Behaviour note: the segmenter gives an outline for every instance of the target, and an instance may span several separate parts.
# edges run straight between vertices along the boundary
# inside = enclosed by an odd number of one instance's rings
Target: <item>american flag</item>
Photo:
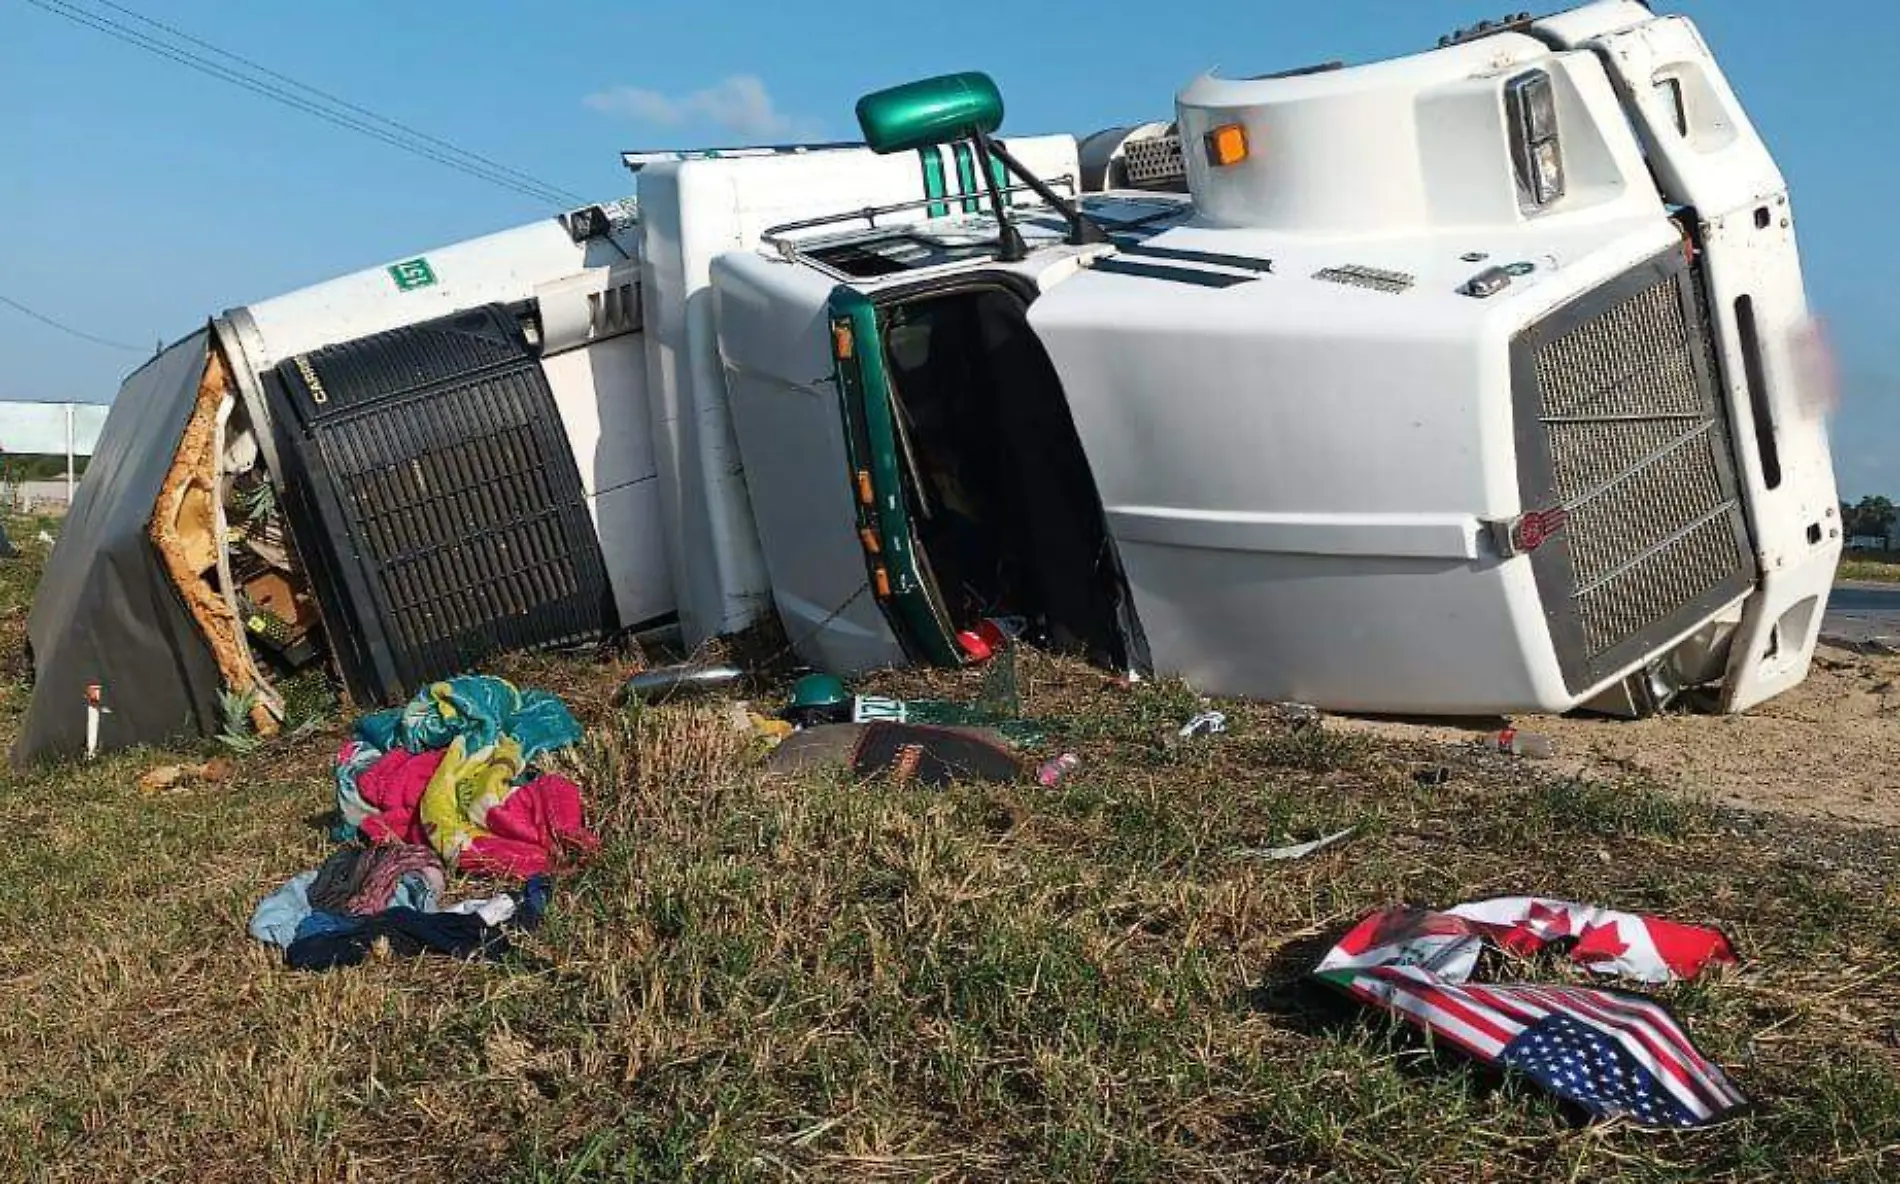
[[[1623,1115],[1652,1126],[1696,1126],[1715,1121],[1746,1103],[1721,1069],[1700,1054],[1667,1011],[1648,999],[1618,991],[1526,983],[1480,985],[1470,981],[1486,944],[1523,956],[1548,948],[1564,949],[1573,965],[1596,974],[1661,984],[1695,977],[1709,967],[1737,961],[1728,939],[1713,929],[1566,901],[1532,897],[1507,897],[1462,904],[1444,911],[1398,906],[1365,916],[1320,962],[1314,976],[1461,1049],[1482,1062],[1521,1072],[1555,1094],[1600,1115]]]
[[[1321,972],[1319,976],[1365,1002],[1394,1012],[1410,1023],[1487,1063],[1522,1072],[1552,1093],[1601,1116],[1624,1115],[1647,1125],[1689,1127],[1713,1122],[1746,1102],[1719,1067],[1700,1054],[1667,1011],[1650,1000],[1620,992],[1555,985],[1454,983],[1418,965],[1389,965]]]

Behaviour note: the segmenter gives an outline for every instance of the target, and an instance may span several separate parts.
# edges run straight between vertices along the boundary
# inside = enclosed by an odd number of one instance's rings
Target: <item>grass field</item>
[[[1174,683],[1121,689],[1089,669],[1031,657],[1022,666],[1030,711],[1054,719],[1086,764],[1060,788],[903,792],[826,780],[769,782],[716,706],[619,714],[606,705],[616,668],[535,658],[507,665],[513,677],[562,692],[591,727],[575,761],[606,843],[594,865],[561,885],[554,911],[519,962],[489,966],[386,959],[324,976],[292,973],[243,934],[256,899],[324,855],[332,733],[245,756],[233,783],[151,798],[133,784],[162,754],[130,753],[0,780],[0,1178],[79,1180],[982,1180],[1871,1181],[1900,1179],[1900,893],[1891,835],[1720,812],[1633,786],[1545,781],[1507,758],[1377,746],[1320,730],[1286,731],[1267,712],[1231,705],[1232,734],[1186,745],[1168,739],[1198,701]],[[1704,1133],[1654,1134],[1620,1123],[1584,1125],[1530,1087],[1495,1079],[1301,983],[1326,941],[1370,908],[1528,891],[1718,923],[1737,938],[1746,966],[1661,995],[1759,1106],[1751,1115]],[[1353,825],[1355,838],[1305,862],[1272,865],[1238,852]],[[31,562],[5,567],[0,645],[18,651]],[[26,691],[10,682],[0,712],[10,730]],[[1451,781],[1428,788],[1414,772],[1448,764]]]
[[[1900,582],[1900,552],[1870,552],[1857,551],[1844,553],[1837,575],[1838,579],[1889,582]]]

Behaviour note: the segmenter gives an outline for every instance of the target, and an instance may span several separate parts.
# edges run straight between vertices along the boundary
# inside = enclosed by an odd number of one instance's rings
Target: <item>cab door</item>
[[[836,282],[809,268],[750,253],[734,252],[717,258],[712,265],[712,295],[731,414],[776,610],[799,657],[814,666],[842,675],[905,664],[908,655],[885,617],[867,541],[876,537],[860,533],[857,482],[834,363],[831,300]]]
[[[870,567],[872,586],[891,624],[913,655],[941,666],[957,667],[966,660],[913,520],[909,482],[916,476],[905,464],[905,442],[892,389],[885,340],[886,324],[881,310],[894,289],[886,289],[881,298],[842,284],[829,297],[830,342],[841,399],[846,454],[856,505],[857,530]]]

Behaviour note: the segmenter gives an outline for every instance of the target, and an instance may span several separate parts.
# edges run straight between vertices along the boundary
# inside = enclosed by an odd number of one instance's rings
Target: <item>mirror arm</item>
[[[979,133],[979,145],[995,155],[1006,168],[1067,220],[1070,226],[1069,244],[1077,246],[1111,241],[1105,231],[1081,211],[1078,204],[1063,198],[1031,171],[1021,164],[1003,145],[990,141]]]
[[[1016,262],[1027,258],[1028,250],[1019,230],[1008,217],[1001,192],[997,184],[991,162],[992,152],[1001,155],[1002,150],[995,145],[981,128],[972,127],[972,137],[979,171],[988,192],[999,230],[1000,261],[1005,262]]]

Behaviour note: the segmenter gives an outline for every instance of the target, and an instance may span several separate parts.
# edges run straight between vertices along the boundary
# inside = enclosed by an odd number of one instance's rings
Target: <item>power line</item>
[[[489,167],[500,173],[517,179],[544,191],[571,199],[567,204],[576,205],[584,204],[585,199],[542,181],[535,177],[321,89],[285,75],[241,54],[216,46],[173,26],[144,15],[112,0],[92,0],[97,3],[171,35],[181,40],[239,63],[269,78],[282,82],[335,105],[413,137]]]
[[[164,42],[107,17],[78,7],[63,0],[25,0],[28,4],[218,79],[390,145],[531,198],[558,206],[571,204],[553,189],[519,182],[461,158],[429,148],[290,92],[246,75],[180,47]]]
[[[380,127],[347,113],[348,103],[342,110],[262,80],[131,27],[106,16],[61,0],[24,0],[28,4],[73,23],[87,27],[208,76],[224,81],[280,104],[305,113],[524,196],[563,208],[580,203],[581,199],[557,188],[510,170],[441,141],[446,149],[435,148],[423,137],[392,120],[369,113],[389,127]],[[313,95],[323,96],[323,92],[292,82]]]
[[[11,298],[0,294],[0,303],[34,320],[77,338],[99,345],[142,354],[147,352],[147,347],[133,345],[97,336],[63,323]]]

